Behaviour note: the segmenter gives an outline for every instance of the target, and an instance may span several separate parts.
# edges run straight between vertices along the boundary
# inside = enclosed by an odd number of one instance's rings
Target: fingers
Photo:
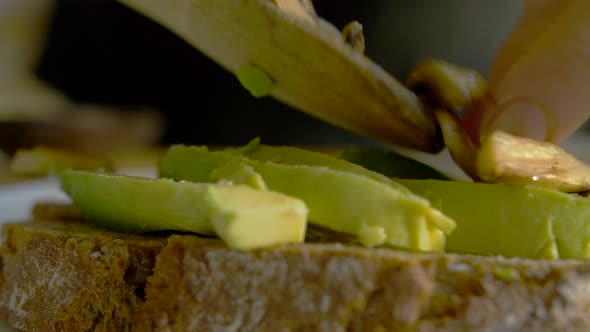
[[[590,115],[590,0],[528,0],[524,13],[518,26],[497,56],[490,76],[490,92],[487,98],[476,106],[475,110],[464,119],[471,132],[484,136],[491,131],[500,129],[515,135],[560,143],[578,128]]]
[[[490,73],[490,83],[494,84],[498,83],[504,75],[510,68],[530,47],[540,36],[551,27],[551,21],[561,13],[572,1],[568,0],[528,0],[524,5],[522,14],[517,25],[496,56],[493,66]]]

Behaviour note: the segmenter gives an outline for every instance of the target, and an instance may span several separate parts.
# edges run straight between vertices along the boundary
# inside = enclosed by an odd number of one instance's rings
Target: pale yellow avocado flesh
[[[437,210],[432,208],[428,201],[411,193],[407,189],[399,190],[397,185],[391,185],[389,180],[382,182],[358,173],[332,169],[328,166],[289,165],[265,161],[252,160],[238,153],[239,150],[210,152],[206,147],[190,147],[177,145],[170,148],[159,164],[160,176],[180,180],[199,182],[211,182],[217,179],[211,176],[220,168],[225,168],[234,163],[250,166],[262,177],[268,188],[303,200],[310,209],[309,222],[337,231],[355,235],[367,246],[389,245],[413,250],[430,251],[441,251],[444,247],[445,234],[449,234],[454,228],[454,222]],[[339,159],[338,163],[348,163]]]
[[[64,190],[87,217],[96,225],[114,230],[138,233],[163,230],[175,230],[193,232],[205,235],[217,235],[230,247],[238,249],[248,249],[284,243],[299,243],[304,241],[306,229],[308,209],[301,200],[276,192],[257,190],[245,185],[231,185],[178,182],[166,179],[150,179],[109,175],[83,171],[60,171],[58,175]]]
[[[347,172],[365,176],[372,179],[394,187],[398,190],[409,193],[408,189],[392,180],[384,175],[343,159],[337,158],[321,153],[289,146],[272,146],[260,144],[258,139],[254,139],[246,147],[223,149],[225,151],[243,155],[250,159],[263,162],[268,161],[275,163],[294,166],[301,165],[320,167],[327,167],[334,170]]]
[[[563,193],[554,190],[531,186],[490,184],[432,180],[399,180],[402,184],[417,194],[429,199],[433,205],[455,220],[457,226],[447,239],[446,250],[452,252],[550,259],[565,258],[586,259],[590,258],[590,198]]]

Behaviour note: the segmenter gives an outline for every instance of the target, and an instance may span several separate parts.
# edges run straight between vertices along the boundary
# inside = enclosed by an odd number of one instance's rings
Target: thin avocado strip
[[[455,231],[447,238],[447,250],[453,252],[538,258],[570,258],[585,259],[590,258],[590,199],[539,187],[428,180],[400,180],[400,182],[414,192],[427,198],[444,213],[455,220],[457,224]]]
[[[305,202],[309,209],[309,222],[337,231],[356,235],[368,246],[380,245],[384,244],[411,249],[427,251],[439,251],[443,249],[445,235],[453,230],[454,222],[432,207],[425,199],[363,175],[322,167],[302,165],[285,165],[268,161],[264,162],[253,160],[235,153],[224,151],[209,152],[205,147],[172,146],[159,163],[160,176],[174,179],[198,182],[209,182],[218,180],[210,175],[217,173],[219,168],[229,167],[233,163],[240,163],[251,167],[261,176],[269,189],[299,198]]]
[[[245,67],[237,68],[236,75],[239,81],[245,89],[249,91],[251,95],[257,98],[268,96],[272,91],[274,84],[270,76],[261,69],[257,67],[253,66],[243,66]]]
[[[236,148],[230,148],[223,150],[225,151],[243,155],[253,160],[260,161],[269,161],[280,164],[297,166],[302,165],[322,167],[327,167],[334,170],[343,171],[366,176],[372,179],[395,187],[400,190],[409,192],[406,188],[382,174],[351,162],[324,154],[288,146],[275,146],[261,145],[258,139],[254,139],[249,144],[244,147]]]
[[[239,249],[246,249],[283,243],[302,242],[305,237],[307,209],[303,201],[275,192],[257,190],[247,186],[232,186],[226,185],[183,182],[177,182],[167,179],[154,179],[108,175],[90,172],[69,170],[57,173],[63,189],[87,217],[98,226],[119,231],[138,233],[165,230],[175,230],[199,233],[205,235],[217,235],[231,247]]]

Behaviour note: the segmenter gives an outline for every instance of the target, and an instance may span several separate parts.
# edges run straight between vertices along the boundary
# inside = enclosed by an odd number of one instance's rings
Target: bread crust
[[[148,274],[152,272],[156,257],[165,241],[100,231],[88,225],[76,223],[42,222],[10,225],[4,225],[4,241],[2,251],[2,276],[0,280],[0,312],[12,327],[27,331],[113,331],[128,330],[133,316],[143,301],[142,296]]]
[[[237,252],[229,250],[219,244],[189,236],[173,236],[159,255],[154,275],[149,279],[146,304],[142,307],[136,327],[140,330],[166,330],[179,331],[191,326],[200,331],[482,331],[590,331],[589,265],[580,261],[541,261],[441,254],[414,254],[389,250],[373,250],[335,245],[314,245],[290,246],[252,252]]]
[[[232,251],[218,241],[190,235],[176,235],[160,238],[149,238],[99,231],[89,226],[58,223],[29,223],[4,226],[5,241],[2,256],[2,276],[0,288],[0,311],[12,326],[28,331],[89,331],[93,330],[172,331],[502,331],[590,331],[590,264],[583,261],[548,261],[442,254],[415,254],[387,249],[365,249],[333,244],[312,244],[285,246],[247,252]]]

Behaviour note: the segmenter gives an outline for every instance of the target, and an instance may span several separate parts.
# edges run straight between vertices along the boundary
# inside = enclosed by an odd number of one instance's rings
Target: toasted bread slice
[[[335,244],[310,244],[283,246],[248,252],[231,251],[219,241],[190,235],[144,237],[101,231],[85,223],[37,222],[5,225],[0,292],[0,312],[12,326],[28,331],[106,331],[121,330],[144,331],[590,331],[590,264],[584,261],[546,261],[440,254],[418,254],[385,249],[367,249]]]
[[[148,277],[152,273],[156,258],[165,243],[164,239],[158,239],[106,232],[78,222],[33,222],[3,226],[4,240],[2,250],[2,275],[0,279],[0,312],[12,327],[28,331],[117,331],[131,325],[134,316],[139,310],[143,301],[143,293]]]

